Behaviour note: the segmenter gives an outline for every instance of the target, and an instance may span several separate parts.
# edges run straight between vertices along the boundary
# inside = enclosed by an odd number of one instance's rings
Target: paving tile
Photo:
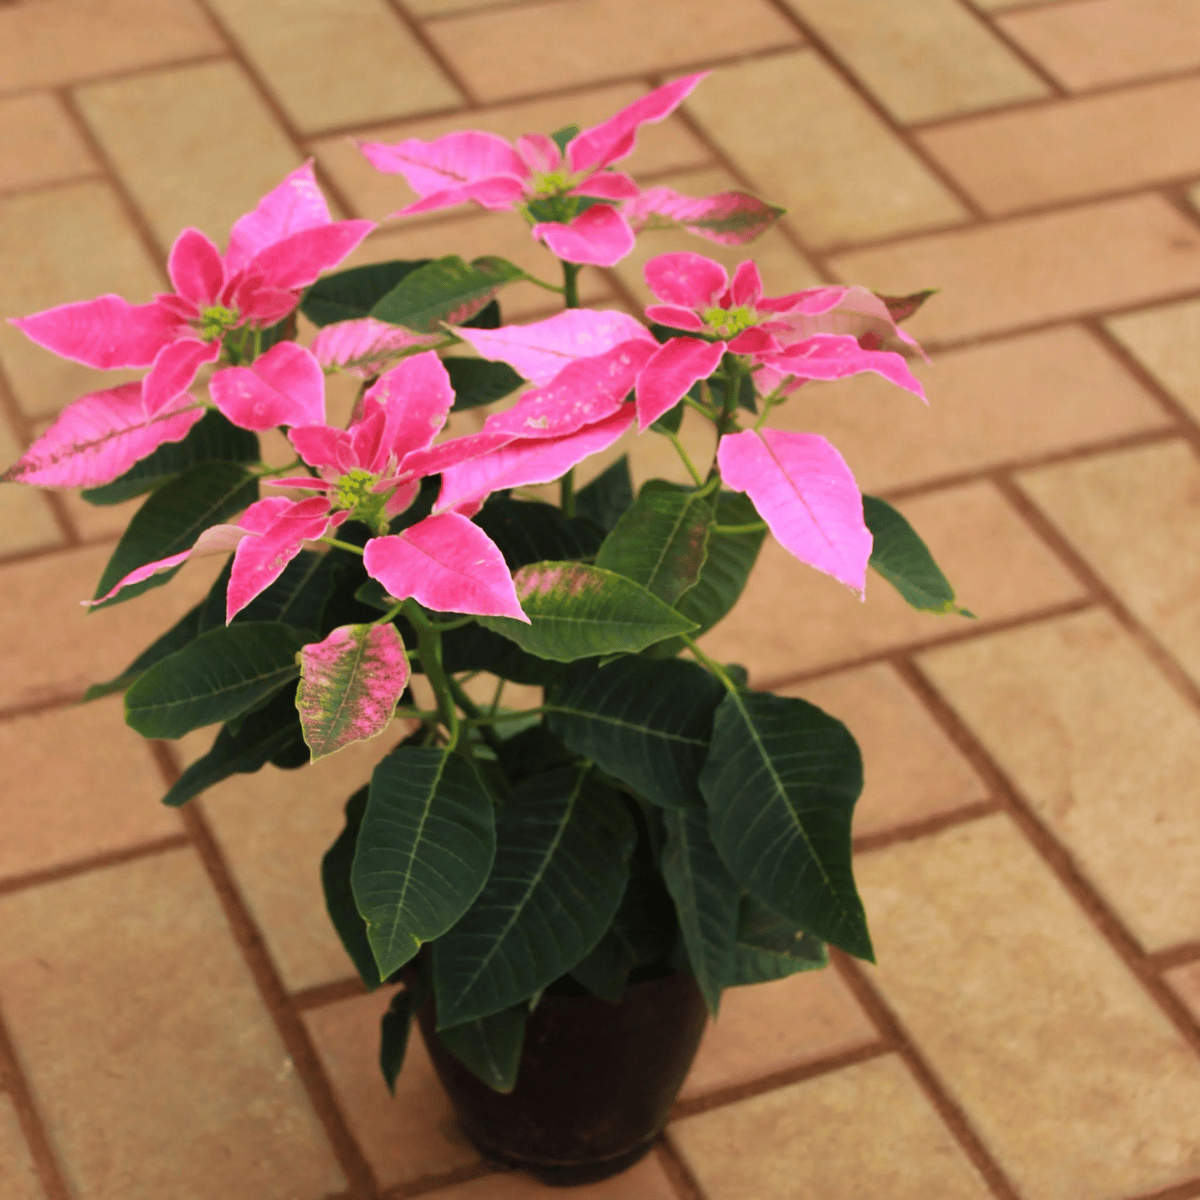
[[[1200,173],[1200,152],[1189,139],[1174,136],[1174,131],[1200,122],[1200,79],[1181,79],[965,120],[918,134],[919,141],[988,214],[1000,215],[1026,208],[1082,199],[1099,193],[1147,186]]]
[[[37,488],[12,484],[0,484],[0,558],[35,549],[60,545],[63,540],[63,534],[45,497]],[[0,471],[15,462],[22,454],[22,447],[10,431],[7,422],[0,415]]]
[[[0,1093],[0,1187],[7,1200],[44,1200],[44,1194],[15,1110],[9,1098]]]
[[[944,303],[927,305],[907,325],[914,336],[929,341],[955,339],[1129,306],[1200,286],[1200,232],[1159,195],[1142,195],[1081,206],[1070,210],[994,223],[985,227],[916,238],[888,246],[838,255],[831,264],[838,277],[893,295],[933,286],[942,289]]]
[[[312,133],[339,126],[360,124],[458,105],[463,97],[385,0],[259,0],[249,5],[239,0],[212,0],[213,10],[239,42],[300,133]]]
[[[6,787],[12,796],[20,796],[20,804],[6,807],[0,846],[0,877],[23,875],[101,853],[119,850],[183,831],[177,814],[159,803],[165,787],[146,741],[125,726],[121,701],[116,697],[81,707],[69,707],[0,723],[0,759],[5,765]]]
[[[164,254],[184,226],[197,226],[224,248],[231,223],[300,163],[299,154],[276,123],[239,66],[228,62],[217,62],[85,87],[77,93],[79,107],[148,220]],[[206,103],[197,103],[198,95],[212,98]]]
[[[115,676],[142,650],[204,596],[222,565],[220,558],[189,563],[171,583],[125,603],[93,613],[82,607],[112,552],[112,545],[97,545],[0,566],[0,659],[5,669],[0,675],[0,711],[82,692],[89,684]],[[36,616],[36,631],[31,634],[30,617]]]
[[[852,6],[827,4],[821,0],[784,0],[788,7],[810,26],[892,115],[902,122],[915,123],[1048,95],[1047,85],[958,0],[860,0]]]
[[[602,1182],[573,1188],[570,1195],[579,1200],[677,1200],[678,1195],[657,1158],[652,1154],[621,1174]],[[432,1200],[533,1200],[547,1195],[548,1189],[525,1173],[515,1172],[511,1174],[491,1175],[429,1194]]]
[[[479,1156],[458,1129],[450,1103],[436,1077],[418,1030],[414,1027],[394,1097],[389,1095],[379,1067],[380,1018],[390,1002],[391,988],[306,1011],[304,1019],[345,1118],[383,1188],[479,1162]]]
[[[0,899],[0,1004],[73,1194],[83,1200],[125,1200],[132,1196],[169,1195],[183,1200],[285,1200],[322,1195],[346,1186],[334,1156],[234,941],[209,880],[191,850],[173,851],[12,894]]]
[[[1193,300],[1182,303],[1157,307],[1104,321],[1105,328],[1178,400],[1200,421],[1200,301]]]
[[[559,96],[460,112],[455,115],[394,123],[362,132],[359,140],[393,142],[413,136],[428,140],[463,129],[480,129],[512,140],[527,132],[550,132],[573,123],[585,128],[599,123],[650,90],[643,85],[627,82]],[[401,176],[378,173],[356,147],[355,140],[341,135],[308,142],[320,165],[330,174],[358,214],[377,220],[415,198]],[[637,148],[628,159],[622,160],[621,168],[637,175],[677,170],[702,165],[710,159],[709,152],[677,115],[644,127],[638,134]]]
[[[118,504],[99,506],[91,504],[81,498],[77,492],[61,492],[60,498],[67,511],[68,520],[82,539],[89,541],[118,537],[128,525],[131,518],[145,498],[139,497]]]
[[[1066,87],[1075,90],[1189,69],[1200,65],[1200,28],[1195,0],[1084,0],[1074,3],[1053,4],[1001,16],[998,25]]]
[[[612,78],[667,71],[795,43],[799,40],[793,26],[765,0],[743,0],[737,7],[707,6],[701,10],[687,0],[657,0],[651,10],[638,0],[576,0],[461,15],[428,22],[427,33],[459,75],[483,101],[579,86]]]
[[[0,90],[12,91],[58,84],[221,51],[224,47],[200,6],[192,0],[59,0],[55,3],[18,3],[0,8]]]
[[[991,1193],[902,1063],[891,1054],[673,1123],[669,1133],[709,1200],[800,1200],[805,1197],[886,1197],[890,1200],[985,1200]]]
[[[719,1017],[707,1027],[700,1049],[681,1091],[681,1099],[690,1099],[720,1088],[737,1087],[779,1072],[872,1043],[879,1035],[835,970],[823,969],[764,984],[726,989],[722,996]]]
[[[830,384],[809,384],[788,403],[774,410],[768,422],[772,427],[822,434],[841,450],[864,491],[879,492],[1023,461],[1171,425],[1168,414],[1092,335],[1074,325],[933,355],[933,363],[910,362],[930,398],[928,407],[872,372]]]
[[[268,766],[253,775],[235,775],[206,792],[201,803],[245,901],[262,934],[287,990],[292,991],[353,976],[355,971],[338,938],[326,910],[320,876],[320,860],[344,826],[344,805],[350,796],[369,781],[374,766],[404,735],[399,725],[394,731],[344,750],[326,760],[289,771]],[[204,731],[203,746],[206,752],[215,734],[213,729]]]
[[[957,223],[967,216],[961,205],[857,94],[813,51],[798,51],[725,68],[706,81],[687,101],[688,109],[767,199],[788,209],[784,220],[813,247],[822,248]],[[797,116],[796,96],[804,96],[803,115]]]
[[[1021,474],[1019,483],[1131,610],[1192,676],[1200,683],[1200,507],[1200,462],[1186,443],[1175,441],[1095,456],[1072,463]]]
[[[1164,978],[1171,988],[1183,1001],[1195,1016],[1196,1020],[1200,1023],[1200,962],[1195,962],[1166,973]]]
[[[47,93],[33,93],[0,101],[0,191],[16,190],[63,181],[97,172],[97,164],[57,98]]]
[[[886,581],[871,573],[865,604],[839,583],[798,562],[768,537],[747,588],[732,613],[702,640],[707,651],[722,660],[745,663],[755,687],[900,646],[979,630],[983,625],[1082,598],[1082,588],[989,484],[979,483],[947,489],[897,504],[929,546],[965,605],[982,619],[969,627],[964,617],[927,615],[908,608]]]
[[[109,188],[97,181],[0,199],[0,225],[6,233],[0,241],[0,360],[21,409],[29,416],[48,416],[77,395],[141,376],[142,372],[97,372],[59,358],[36,345],[3,319],[114,291],[132,302],[146,302],[165,282],[148,257],[133,228]]]
[[[871,975],[933,1068],[1022,1195],[1044,1200],[1115,1200],[1190,1179],[1200,1170],[1200,1061],[1007,818],[997,815],[859,858],[856,870],[880,965]]]
[[[890,665],[877,664],[779,689],[781,694],[802,697],[844,722],[858,741],[864,760],[865,788],[855,808],[853,831],[857,838],[935,817],[987,799],[988,791],[969,763]]]

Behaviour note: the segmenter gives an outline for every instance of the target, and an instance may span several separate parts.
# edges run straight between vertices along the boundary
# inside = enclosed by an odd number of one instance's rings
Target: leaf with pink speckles
[[[305,739],[315,761],[351,744],[373,738],[386,730],[408,679],[409,670],[403,644],[394,624],[359,624],[337,627],[322,642],[306,645],[301,653],[301,677],[296,700]]]

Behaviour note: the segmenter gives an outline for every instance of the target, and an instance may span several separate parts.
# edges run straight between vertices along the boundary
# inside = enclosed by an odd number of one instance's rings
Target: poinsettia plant
[[[615,1003],[633,982],[672,970],[690,971],[715,1015],[723,990],[825,965],[827,944],[870,960],[872,946],[851,870],[851,816],[863,781],[859,749],[842,723],[805,701],[750,689],[743,668],[713,660],[696,641],[734,609],[768,533],[798,559],[863,595],[870,565],[921,610],[959,613],[952,589],[905,518],[881,500],[862,496],[842,455],[821,436],[772,427],[771,414],[803,385],[871,371],[924,399],[907,359],[919,349],[899,325],[926,297],[886,298],[859,287],[825,286],[768,297],[752,258],[732,272],[698,252],[662,253],[644,267],[655,301],[642,316],[578,308],[579,270],[619,262],[646,228],[678,227],[725,246],[751,242],[782,211],[738,191],[698,199],[639,185],[613,166],[633,150],[639,126],[671,114],[702,76],[661,87],[600,125],[507,141],[480,131],[361,148],[377,169],[402,175],[419,198],[397,216],[468,202],[515,212],[562,262],[563,282],[532,280],[562,298],[564,310],[542,321],[504,325],[497,296],[529,273],[498,257],[383,262],[334,271],[372,229],[370,221],[333,221],[309,165],[294,172],[233,226],[224,254],[198,229],[181,232],[167,263],[174,292],[134,305],[112,294],[13,321],[46,349],[96,368],[149,368],[143,377],[75,400],[2,478],[47,487],[76,487],[100,506],[145,495],[87,603],[102,610],[167,583],[192,555],[229,555],[209,595],[90,698],[123,690],[128,724],[146,737],[172,739],[219,724],[211,750],[185,769],[164,800],[177,807],[231,773],[300,766],[381,734],[401,739],[346,804],[346,826],[321,864],[329,913],[367,988],[407,975],[384,1020],[382,1067],[395,1080],[413,1011],[432,994],[445,1047],[498,1091],[513,1087],[526,1017],[546,989],[581,989]],[[690,482],[650,481],[635,492],[624,456],[576,488],[575,470],[636,427],[636,436],[670,440]],[[329,423],[324,381],[339,372],[363,381],[347,427]],[[712,461],[694,462],[678,433],[685,407],[714,429]],[[451,413],[494,405],[476,433],[444,436]],[[540,706],[512,711],[502,703],[507,682],[543,689]],[[293,461],[268,465],[258,434],[283,432]],[[472,701],[464,685],[481,671],[498,681],[491,703]],[[559,480],[559,505],[527,489]],[[203,397],[192,391],[201,367],[212,368]],[[297,311],[318,331],[302,346]]]

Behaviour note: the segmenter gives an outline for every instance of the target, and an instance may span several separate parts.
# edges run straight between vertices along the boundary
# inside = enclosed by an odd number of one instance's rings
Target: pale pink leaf
[[[314,762],[352,744],[373,738],[386,731],[408,679],[409,669],[403,643],[394,624],[351,624],[335,628],[322,642],[305,645],[300,654],[301,678],[295,698],[304,738]]]
[[[895,339],[908,345],[917,346],[908,332],[899,329],[885,303],[866,288],[853,286],[815,289],[796,294],[794,307],[779,313],[778,318],[793,331],[792,340],[818,334],[833,334],[873,338],[876,347],[896,344]]]
[[[623,216],[608,204],[597,204],[575,217],[569,224],[541,223],[534,225],[531,231],[533,238],[542,240],[558,258],[574,263],[609,267],[613,266],[632,251],[635,241],[633,231]]]
[[[177,293],[201,310],[215,305],[225,282],[225,270],[219,250],[202,231],[189,227],[180,232],[172,247],[167,262],[168,274]]]
[[[402,361],[383,374],[363,398],[378,403],[385,413],[386,421],[381,441],[382,458],[362,465],[374,471],[381,470],[390,453],[401,459],[410,452],[427,448],[445,424],[455,399],[448,372],[435,351],[426,351]]]
[[[759,382],[760,388],[774,386],[770,381],[791,375],[800,380],[835,380],[865,372],[876,373],[927,402],[921,383],[912,373],[905,358],[897,352],[863,349],[856,338],[850,335],[818,334],[786,346],[781,352],[764,356],[765,369]]]
[[[142,382],[142,400],[147,413],[153,415],[171,406],[192,384],[201,366],[216,361],[221,352],[221,341],[204,342],[192,337],[183,337],[163,348],[156,358],[150,371]]]
[[[740,263],[736,269],[729,288],[729,300],[732,306],[747,306],[755,308],[763,293],[763,284],[758,267],[754,261],[749,259]]]
[[[747,493],[779,543],[799,560],[827,573],[862,595],[873,539],[864,522],[862,497],[851,471],[837,450],[826,439],[814,434],[767,429],[729,434],[721,440],[717,455],[723,481],[732,489]]]
[[[338,370],[364,379],[379,374],[391,360],[415,348],[432,344],[441,339],[439,334],[422,334],[367,317],[327,325],[318,332],[309,348],[325,370]]]
[[[482,432],[446,440],[426,449],[411,452],[402,459],[399,465],[398,476],[402,478],[418,478],[442,472],[456,465],[492,452],[514,440],[510,434],[490,432]]]
[[[355,466],[351,446],[351,437],[346,431],[324,425],[309,425],[291,428],[288,434],[289,439],[305,463],[316,468],[323,468],[336,475],[347,472]]]
[[[725,342],[708,342],[695,338],[682,337],[672,339],[661,346],[643,367],[637,379],[636,399],[639,428],[643,432],[661,416],[677,404],[694,383],[711,375],[720,363],[725,349]]]
[[[681,228],[719,244],[740,246],[751,242],[772,226],[785,211],[746,193],[730,191],[703,198],[688,197],[664,186],[647,189],[624,205],[623,212],[635,231]]]
[[[515,142],[516,151],[530,172],[537,174],[545,174],[557,171],[562,162],[562,155],[557,145],[550,136],[539,133],[520,135]]]
[[[643,271],[645,280],[651,291],[667,305],[696,310],[702,310],[714,305],[728,286],[728,275],[722,265],[700,254],[685,251],[661,254],[646,262]]]
[[[287,565],[300,551],[304,541],[319,539],[329,526],[329,506],[326,497],[318,496],[292,503],[281,498],[268,498],[273,502],[283,501],[286,506],[262,532],[246,537],[237,547],[227,588],[226,623],[253,599],[278,579]]]
[[[296,426],[323,424],[325,417],[324,379],[320,364],[310,350],[286,341],[276,345],[249,367],[233,367],[217,371],[210,380],[209,390],[216,407],[234,424],[249,430],[262,431],[279,425]]]
[[[264,196],[253,210],[239,218],[232,226],[226,258],[227,267],[232,272],[240,269],[264,249],[295,233],[332,223],[330,212],[315,178],[311,161],[288,174],[282,182]]]
[[[313,283],[321,273],[338,265],[357,247],[375,226],[373,222],[361,220],[347,220],[297,232],[265,248],[254,257],[247,270],[261,275],[266,284],[281,290],[299,290]]]
[[[143,368],[150,366],[161,350],[175,339],[180,330],[180,319],[171,306],[158,299],[148,304],[134,305],[114,294],[106,294],[92,300],[70,303],[9,321],[37,344],[59,356],[96,369]]]

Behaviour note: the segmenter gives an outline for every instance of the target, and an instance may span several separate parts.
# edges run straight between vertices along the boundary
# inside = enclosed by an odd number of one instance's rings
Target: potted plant
[[[613,165],[632,151],[639,125],[667,117],[703,76],[663,86],[598,126],[506,141],[479,131],[361,148],[378,169],[402,174],[419,197],[401,215],[467,202],[515,211],[562,261],[561,313],[526,325],[503,324],[497,295],[529,274],[499,257],[379,263],[331,273],[373,228],[369,221],[333,221],[307,164],[234,224],[225,253],[194,228],[180,233],[167,263],[174,292],[140,305],[109,295],[14,321],[42,347],[96,368],[148,367],[145,378],[78,398],[2,478],[45,487],[77,487],[95,505],[144,496],[88,603],[100,610],[167,583],[191,555],[233,552],[207,597],[90,698],[123,690],[128,724],[149,739],[220,725],[211,749],[184,771],[164,800],[178,806],[231,773],[301,766],[361,740],[400,731],[400,741],[347,803],[345,828],[321,863],[329,913],[367,988],[402,980],[382,1025],[381,1069],[394,1082],[414,1015],[469,1137],[486,1155],[563,1184],[602,1178],[637,1160],[660,1129],[722,990],[825,966],[828,944],[869,960],[872,945],[851,870],[851,818],[863,777],[858,747],[844,725],[805,701],[752,690],[741,667],[712,660],[696,641],[733,609],[768,532],[797,557],[862,594],[869,564],[926,612],[964,611],[918,536],[894,508],[861,493],[839,452],[820,436],[772,428],[770,415],[803,384],[871,370],[922,397],[904,355],[916,346],[897,324],[924,300],[832,285],[769,298],[749,258],[732,273],[699,253],[660,254],[644,270],[657,299],[644,318],[578,308],[579,270],[619,262],[643,229],[672,225],[725,245],[746,244],[781,211],[737,191],[699,199],[636,184]],[[576,489],[575,469],[634,429],[672,442],[691,482],[648,481],[635,494],[624,457]],[[363,380],[348,428],[327,424],[324,379],[338,371]],[[713,460],[693,462],[678,434],[685,406],[714,428]],[[451,412],[492,404],[479,433],[436,440]],[[543,688],[543,704],[518,712],[502,704],[506,681]],[[268,466],[258,434],[284,431],[295,459]],[[474,703],[462,685],[476,671],[500,681],[492,704]],[[319,329],[308,347],[297,344],[297,310]],[[522,489],[559,480],[558,506]],[[202,400],[188,391],[203,366],[215,367]]]

